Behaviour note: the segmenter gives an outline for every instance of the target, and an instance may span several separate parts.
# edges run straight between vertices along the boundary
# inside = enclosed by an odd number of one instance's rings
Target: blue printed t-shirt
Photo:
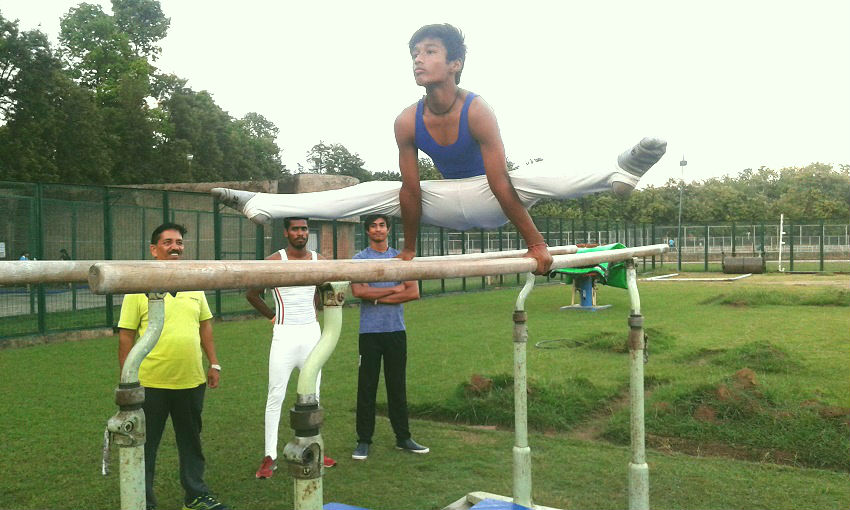
[[[402,304],[381,304],[375,305],[373,301],[362,300],[360,306],[360,333],[385,333],[405,330]],[[386,259],[395,257],[400,252],[390,246],[386,252],[379,252],[367,247],[352,258],[357,259]],[[402,282],[372,282],[367,285],[374,287],[392,287]]]

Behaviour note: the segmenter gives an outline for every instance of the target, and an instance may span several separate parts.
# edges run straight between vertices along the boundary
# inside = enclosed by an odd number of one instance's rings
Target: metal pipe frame
[[[125,360],[121,373],[119,386],[115,391],[115,400],[120,410],[108,420],[106,429],[102,473],[107,475],[110,443],[116,443],[119,447],[120,506],[122,510],[140,510],[146,507],[144,452],[144,446],[146,439],[146,425],[144,412],[142,408],[144,401],[144,388],[140,386],[138,375],[140,365],[149,352],[154,348],[162,332],[165,317],[164,306],[164,294],[149,293],[148,325],[144,333],[135,344]]]
[[[635,264],[633,259],[628,259],[626,263],[627,284],[631,308],[628,323],[630,328],[628,341],[630,358],[630,426],[631,460],[629,464],[629,510],[649,510],[649,477],[645,451],[644,381],[645,340],[637,282]]]
[[[515,445],[513,449],[513,503],[532,509],[532,485],[531,452],[528,440],[527,415],[527,342],[528,338],[527,323],[527,314],[524,308],[525,300],[533,288],[535,281],[534,275],[529,272],[526,276],[526,282],[519,294],[513,315],[514,328],[513,333],[514,357],[514,396],[515,418]]]
[[[90,268],[89,285],[93,292],[100,294],[119,294],[132,292],[237,289],[259,287],[315,285],[331,281],[347,281],[355,283],[438,279],[444,278],[484,276],[532,272],[537,266],[535,259],[524,257],[507,257],[479,260],[457,260],[450,257],[442,260],[415,259],[411,261],[333,260],[307,261],[290,261],[286,264],[270,261],[152,261],[142,264],[137,261],[113,261],[96,263]],[[636,257],[657,255],[669,250],[669,246],[661,244],[649,246],[553,256],[552,269],[593,266],[601,262],[616,262]],[[4,283],[3,272],[0,268],[0,284]]]

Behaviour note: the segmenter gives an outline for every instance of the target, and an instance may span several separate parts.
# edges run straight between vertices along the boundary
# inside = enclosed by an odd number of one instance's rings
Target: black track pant
[[[156,500],[153,488],[157,450],[162,437],[167,418],[171,416],[179,457],[180,480],[185,492],[185,501],[189,502],[196,497],[210,493],[203,480],[205,465],[205,459],[202,452],[200,436],[202,425],[201,417],[206,385],[203,384],[195,388],[177,390],[153,388],[145,388],[145,400],[143,407],[145,414],[147,436],[145,446],[145,473],[147,506],[156,506]]]
[[[402,441],[411,437],[408,425],[408,413],[406,395],[406,331],[383,333],[363,333],[359,335],[359,345],[360,363],[359,368],[356,419],[356,431],[358,435],[358,442],[371,443],[375,427],[375,411],[377,388],[383,358],[389,418],[397,440]]]

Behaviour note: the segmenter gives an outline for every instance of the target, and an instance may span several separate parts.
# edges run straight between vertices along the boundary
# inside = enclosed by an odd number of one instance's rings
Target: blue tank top
[[[469,129],[468,116],[469,107],[476,94],[469,92],[464,102],[460,117],[457,140],[453,144],[445,146],[438,144],[427,130],[423,120],[424,104],[424,98],[418,102],[416,114],[415,135],[415,143],[418,149],[426,153],[432,160],[444,178],[449,179],[457,179],[485,175],[485,169],[479,143],[472,136]]]

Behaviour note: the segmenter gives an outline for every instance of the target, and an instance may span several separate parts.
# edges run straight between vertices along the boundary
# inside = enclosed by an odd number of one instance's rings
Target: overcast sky
[[[194,90],[209,90],[218,105],[235,118],[256,110],[279,126],[283,162],[292,170],[305,163],[307,150],[320,141],[342,144],[365,160],[367,170],[397,170],[397,154],[392,127],[396,115],[425,92],[414,83],[406,41],[423,24],[449,22],[463,30],[469,51],[460,86],[480,94],[496,111],[509,159],[519,163],[538,156],[574,171],[613,165],[617,154],[647,135],[668,140],[668,154],[641,182],[656,185],[680,176],[679,160],[687,158],[686,181],[737,173],[744,168],[802,166],[813,162],[850,163],[850,6],[847,0],[794,2],[723,0],[708,2],[668,1],[551,2],[429,1],[350,1],[160,0],[171,25],[156,66],[185,78]],[[55,40],[61,16],[80,2],[63,0],[1,0],[0,11],[7,18],[20,19],[22,29],[40,28]],[[90,0],[110,12],[110,1]]]

